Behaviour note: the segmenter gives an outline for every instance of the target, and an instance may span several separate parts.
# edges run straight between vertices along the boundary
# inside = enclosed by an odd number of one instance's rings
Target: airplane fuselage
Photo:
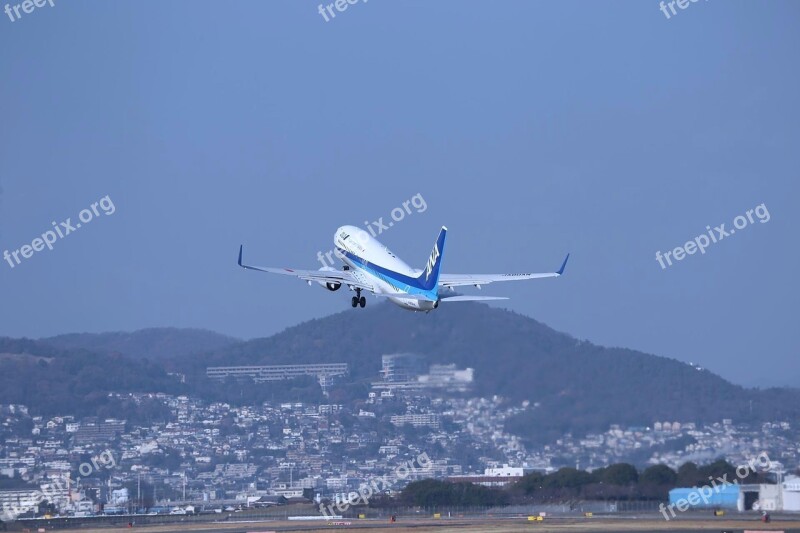
[[[343,226],[338,228],[334,236],[334,242],[338,256],[347,266],[355,277],[359,278],[365,283],[373,286],[376,294],[390,294],[400,292],[406,292],[412,294],[425,294],[425,292],[410,285],[405,278],[414,278],[420,275],[421,271],[412,268],[371,235],[365,229],[352,226]],[[438,301],[429,301],[398,297],[388,297],[392,302],[405,309],[417,311],[429,311],[438,307]]]

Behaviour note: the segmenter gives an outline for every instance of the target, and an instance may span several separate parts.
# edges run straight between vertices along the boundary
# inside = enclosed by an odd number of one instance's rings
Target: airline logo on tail
[[[442,255],[444,251],[445,240],[447,228],[443,226],[435,243],[433,249],[424,269],[410,285],[421,289],[428,292],[427,296],[434,300],[438,299],[438,284],[442,259]]]
[[[426,269],[426,281],[428,281],[431,274],[438,258],[439,258],[440,254],[439,247],[438,248],[438,241],[435,245],[431,255],[428,261]]]

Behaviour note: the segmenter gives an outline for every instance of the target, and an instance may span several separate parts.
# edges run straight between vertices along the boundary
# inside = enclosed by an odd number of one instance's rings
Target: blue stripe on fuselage
[[[348,251],[338,247],[337,248],[342,254],[362,269],[374,276],[388,283],[400,292],[405,292],[415,295],[421,295],[426,297],[433,301],[438,300],[438,286],[430,290],[426,290],[422,287],[417,278],[410,277],[380,266],[375,264],[370,263]],[[402,299],[402,296],[397,297]]]

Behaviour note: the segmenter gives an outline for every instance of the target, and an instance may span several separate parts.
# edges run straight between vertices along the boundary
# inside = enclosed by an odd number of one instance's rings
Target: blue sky
[[[656,1],[370,1],[355,4],[326,24],[312,1],[157,2],[55,1],[13,22],[0,12],[0,251],[17,249],[108,194],[116,208],[12,268],[0,261],[0,335],[37,337],[76,331],[130,330],[153,326],[202,327],[245,338],[269,335],[300,321],[350,309],[347,294],[236,268],[237,245],[245,243],[248,261],[263,265],[317,268],[316,251],[329,251],[336,227],[376,220],[418,193],[429,208],[406,218],[379,237],[397,254],[421,268],[441,225],[450,229],[443,269],[454,274],[555,270],[566,252],[574,254],[562,279],[484,287],[484,293],[513,296],[503,305],[573,335],[605,345],[629,347],[700,364],[738,383],[750,385],[799,384],[795,327],[798,304],[798,166],[800,137],[799,4],[791,1],[696,2],[667,20]],[[670,250],[764,202],[771,220],[754,224],[663,271],[654,254]],[[352,334],[358,335],[358,311],[354,311]]]

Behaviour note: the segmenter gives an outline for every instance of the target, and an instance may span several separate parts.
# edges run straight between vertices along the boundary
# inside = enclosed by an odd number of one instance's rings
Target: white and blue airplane
[[[337,291],[343,284],[356,293],[351,300],[352,307],[366,307],[366,299],[361,293],[366,290],[378,297],[385,297],[402,308],[415,311],[430,311],[437,308],[441,302],[501,300],[508,299],[504,297],[465,295],[457,294],[454,287],[471,285],[480,289],[482,285],[495,282],[557,277],[563,274],[569,255],[564,260],[558,271],[549,273],[497,274],[445,274],[440,271],[446,236],[447,228],[443,226],[424,270],[413,269],[362,228],[351,226],[341,226],[334,235],[335,253],[345,264],[340,271],[326,265],[318,270],[303,270],[263,267],[247,265],[242,263],[243,245],[239,249],[238,265],[242,268],[293,276],[311,284],[315,282],[331,291]]]

